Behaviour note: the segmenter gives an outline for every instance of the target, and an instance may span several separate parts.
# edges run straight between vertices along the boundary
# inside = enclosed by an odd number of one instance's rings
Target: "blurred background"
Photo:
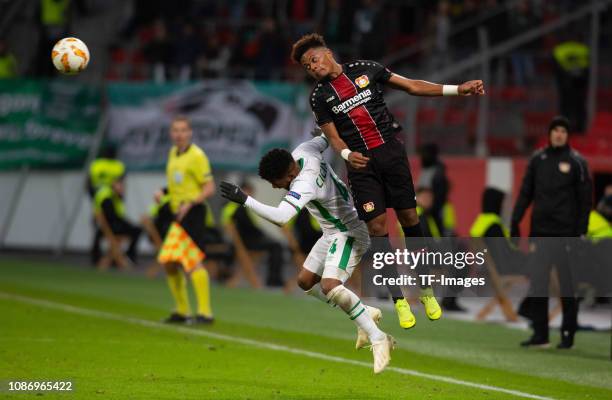
[[[314,124],[307,97],[312,85],[301,68],[289,60],[290,45],[305,32],[320,31],[340,60],[375,59],[404,76],[451,84],[477,78],[485,81],[487,96],[476,98],[416,98],[390,89],[385,98],[402,129],[399,133],[409,152],[415,181],[419,181],[423,160],[444,165],[449,187],[447,202],[457,211],[451,226],[453,234],[466,236],[480,209],[480,197],[484,187],[495,187],[506,194],[502,215],[507,222],[530,153],[547,143],[547,126],[554,115],[565,114],[572,123],[571,144],[588,159],[595,183],[595,205],[612,191],[612,10],[610,1],[486,0],[419,1],[415,0],[323,0],[231,1],[197,0],[0,0],[0,247],[4,252],[21,251],[83,256],[89,254],[95,233],[91,200],[86,190],[92,162],[101,156],[120,159],[126,170],[124,203],[127,217],[137,224],[150,215],[154,192],[165,184],[164,168],[170,144],[168,125],[173,116],[183,113],[193,120],[194,142],[204,149],[212,163],[215,178],[249,182],[257,197],[271,204],[283,195],[255,176],[259,157],[272,147],[291,147],[306,139]],[[60,76],[54,69],[49,56],[53,43],[65,36],[75,36],[87,43],[92,57],[87,70],[77,76]],[[256,226],[283,248],[285,268],[291,271],[291,239],[277,228],[252,217]],[[218,243],[233,244],[223,225],[231,218],[223,214],[224,202],[217,195],[210,202]],[[143,237],[137,246],[145,258],[154,255],[154,242]],[[336,160],[338,173],[343,173],[343,165]]]

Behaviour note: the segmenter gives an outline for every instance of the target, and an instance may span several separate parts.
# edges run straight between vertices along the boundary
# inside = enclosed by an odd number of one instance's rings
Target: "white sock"
[[[349,317],[357,326],[365,331],[372,343],[378,341],[382,340],[386,337],[385,333],[380,330],[359,298],[359,297],[350,290],[342,285],[334,287],[327,295],[327,298],[347,313]]]
[[[327,297],[322,291],[320,284],[321,283],[317,283],[310,289],[304,292],[306,293],[306,294],[316,298],[325,303],[330,305],[331,307],[335,306]]]

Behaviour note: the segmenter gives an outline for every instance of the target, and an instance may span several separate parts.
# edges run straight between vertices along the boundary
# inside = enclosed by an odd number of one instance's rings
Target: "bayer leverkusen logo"
[[[365,88],[369,84],[369,80],[367,76],[365,75],[363,75],[355,79],[355,83],[361,88]]]

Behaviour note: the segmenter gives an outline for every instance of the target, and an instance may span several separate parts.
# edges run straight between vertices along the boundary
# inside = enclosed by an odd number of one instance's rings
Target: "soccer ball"
[[[69,37],[58,41],[53,48],[51,56],[53,64],[58,71],[64,74],[73,75],[83,71],[88,65],[90,58],[90,54],[88,49],[84,42],[77,38]]]

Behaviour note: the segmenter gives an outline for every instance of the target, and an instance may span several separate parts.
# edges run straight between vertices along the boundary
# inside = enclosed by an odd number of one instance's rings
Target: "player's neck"
[[[328,76],[332,80],[336,78],[343,73],[343,70],[342,65],[336,62],[335,62],[331,71]]]

